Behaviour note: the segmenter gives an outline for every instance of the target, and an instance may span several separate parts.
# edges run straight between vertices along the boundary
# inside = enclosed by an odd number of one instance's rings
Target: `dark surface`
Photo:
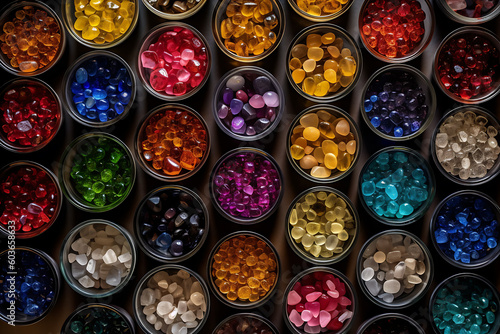
[[[286,51],[292,38],[303,28],[312,24],[295,13],[285,0],[281,0],[284,7],[287,22],[284,38],[275,52],[263,61],[253,64],[269,70],[282,85],[286,98],[286,110],[280,124],[273,134],[255,143],[245,143],[234,141],[218,129],[212,114],[212,98],[220,78],[229,70],[240,64],[229,59],[217,48],[212,35],[211,16],[216,0],[208,0],[202,10],[184,22],[191,24],[203,33],[209,42],[213,57],[212,73],[206,85],[194,96],[181,102],[195,109],[205,118],[212,136],[212,149],[207,163],[195,176],[178,183],[197,191],[207,206],[210,214],[210,232],[206,243],[194,257],[180,264],[196,269],[205,280],[207,258],[212,246],[222,237],[233,231],[248,229],[262,234],[270,239],[278,250],[283,268],[276,295],[264,306],[251,311],[270,319],[283,334],[289,332],[284,323],[282,311],[283,291],[290,280],[300,271],[311,266],[294,254],[285,241],[286,212],[290,203],[302,191],[316,185],[299,176],[286,159],[286,132],[294,116],[305,108],[314,104],[300,97],[286,79]],[[212,168],[220,156],[231,149],[249,145],[263,149],[273,155],[285,174],[285,193],[279,210],[265,222],[250,226],[241,226],[227,221],[218,214],[210,202],[208,182]],[[376,70],[385,65],[373,57],[363,48],[364,66],[361,78],[351,94],[334,104],[350,113],[362,130],[363,144],[360,160],[349,177],[331,185],[347,194],[357,207],[361,218],[361,231],[351,254],[333,267],[345,273],[356,287],[359,307],[350,333],[355,333],[360,323],[375,315],[387,311],[371,303],[362,293],[355,278],[356,258],[363,243],[371,236],[390,227],[370,219],[361,206],[357,194],[358,174],[368,157],[381,148],[395,144],[377,137],[367,126],[359,115],[360,96],[366,79]],[[430,290],[422,300],[410,308],[394,310],[410,316],[419,322],[431,333],[431,329],[427,321],[428,300],[434,287],[445,278],[462,271],[453,267],[439,257],[429,239],[428,228],[433,211],[441,199],[462,188],[441,175],[429,155],[429,142],[435,126],[444,113],[458,105],[442,93],[433,80],[439,102],[435,118],[423,135],[401,144],[418,150],[430,161],[437,180],[437,194],[424,219],[403,228],[421,237],[431,250],[435,264],[435,276]],[[149,176],[138,167],[136,183],[131,194],[118,208],[102,214],[93,214],[80,211],[65,200],[62,211],[54,225],[42,235],[30,240],[17,240],[19,245],[26,245],[44,250],[58,262],[62,240],[72,227],[83,221],[94,218],[108,219],[124,226],[132,233],[135,209],[146,193],[165,184]],[[39,162],[56,172],[62,152],[67,144],[76,137],[91,130],[78,124],[65,113],[62,128],[53,141],[39,152],[23,155],[0,151],[1,165],[17,160],[26,159]],[[80,296],[63,281],[60,295],[55,307],[45,319],[34,325],[26,327],[11,327],[2,322],[0,328],[1,334],[20,333],[58,333],[66,317],[81,304],[94,301]],[[134,135],[139,122],[148,111],[165,102],[148,95],[141,85],[138,89],[134,106],[127,118],[106,130],[116,135],[132,148]],[[128,61],[135,71],[137,66],[137,56],[141,41],[151,28],[164,21],[151,13],[140,3],[139,22],[133,33],[122,45],[109,49]],[[431,77],[433,57],[439,43],[448,33],[460,26],[447,18],[435,5],[437,28],[430,44],[423,55],[409,63]],[[77,57],[92,50],[79,44],[67,34],[68,42],[61,62],[40,77],[61,94],[63,74]],[[132,293],[137,283],[145,273],[160,264],[140,252],[133,279],[123,291],[114,296],[98,301],[124,306],[132,316]],[[237,310],[222,305],[212,294],[211,299],[212,305],[208,321],[200,333],[210,333],[220,321]],[[357,21],[361,0],[355,0],[353,6],[342,16],[332,22],[345,28],[359,41]],[[498,273],[499,260],[485,268],[473,271],[492,281],[500,288]],[[498,201],[500,197],[498,178],[476,188],[489,194]],[[500,96],[482,105],[500,117]],[[496,32],[498,37],[500,30],[500,19],[483,26]],[[60,13],[60,0],[45,0],[48,4]],[[12,77],[1,70],[1,81],[5,82]]]

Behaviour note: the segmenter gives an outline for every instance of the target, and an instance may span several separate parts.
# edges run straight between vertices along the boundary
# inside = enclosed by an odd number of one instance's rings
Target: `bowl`
[[[431,204],[436,191],[436,182],[429,164],[417,151],[404,147],[392,146],[380,150],[372,155],[362,168],[358,184],[358,192],[361,203],[370,216],[372,218],[382,223],[393,226],[402,226],[410,224],[424,216]],[[392,169],[380,169],[377,165],[391,164],[392,158]],[[406,182],[405,173],[407,178],[411,176],[412,180]],[[397,199],[404,200],[404,203],[397,203]],[[404,199],[410,194],[412,198]],[[409,168],[413,168],[410,174]]]
[[[368,127],[380,137],[393,141],[403,141],[412,139],[423,133],[433,120],[436,108],[436,96],[435,91],[429,79],[420,71],[414,67],[402,64],[390,64],[376,71],[368,80],[365,85],[362,93],[361,114]]]
[[[360,220],[354,205],[348,197],[340,191],[330,187],[319,186],[305,190],[295,198],[289,207],[286,217],[286,240],[294,252],[305,261],[318,265],[329,265],[339,262],[348,256],[351,251],[359,232],[358,228]],[[303,242],[312,244],[309,246],[305,246]],[[334,224],[334,228],[330,227]]]
[[[269,334],[278,334],[278,331],[271,321],[257,314],[249,313],[239,313],[230,316],[221,321],[211,334],[239,333],[248,328],[254,331],[260,331],[256,333]]]
[[[212,202],[219,213],[225,218],[235,223],[248,225],[263,221],[271,216],[276,210],[283,196],[283,175],[277,163],[271,155],[259,149],[247,147],[242,147],[227,152],[217,161],[211,173],[209,185]],[[236,177],[246,178],[253,177],[248,184],[237,182]],[[233,172],[231,168],[238,168],[240,172]]]
[[[307,334],[311,328],[322,330],[321,325],[308,326],[309,322],[314,321],[314,315],[311,313],[311,319],[305,324],[301,317],[303,310],[302,307],[307,300],[302,294],[307,294],[320,292],[323,294],[319,298],[329,298],[326,308],[322,308],[320,303],[320,310],[324,311],[323,317],[327,318],[326,313],[330,313],[330,320],[322,332],[329,334],[339,334],[348,333],[352,326],[353,316],[357,313],[358,303],[354,287],[347,277],[337,270],[329,267],[314,267],[305,270],[296,275],[290,282],[286,288],[283,298],[283,316],[289,331],[295,334]],[[314,283],[319,281],[322,282],[322,291],[316,291],[316,287]],[[328,280],[335,286],[333,290],[330,284],[326,284]],[[332,320],[332,313],[337,313]],[[291,318],[295,318],[296,325]],[[330,296],[340,296],[336,298]]]
[[[260,307],[270,300],[276,291],[281,273],[281,265],[278,253],[273,244],[263,236],[257,233],[249,231],[238,231],[229,234],[219,240],[212,249],[208,258],[207,269],[207,275],[211,292],[224,304],[234,309],[252,309]],[[233,247],[239,254],[230,254]],[[251,284],[249,278],[253,278]]]
[[[213,107],[214,119],[221,130],[227,135],[234,139],[244,141],[254,141],[264,138],[275,130],[281,120],[285,106],[285,100],[283,91],[279,83],[273,75],[265,70],[255,66],[240,66],[225,74],[219,82],[213,101]],[[265,100],[256,98],[252,99],[254,95],[265,97]],[[240,129],[238,127],[243,120],[243,125]],[[252,82],[257,82],[255,87]],[[238,123],[234,122],[239,119]],[[234,88],[229,88],[228,85]],[[277,94],[269,93],[273,92]]]
[[[167,324],[161,322],[160,316],[154,318],[151,316],[159,313],[154,309],[155,304],[150,304],[150,302],[154,303],[155,298],[154,294],[158,293],[164,297],[162,301],[170,303],[170,307],[167,303],[162,303],[161,313],[167,317],[172,316],[175,323],[180,324],[176,326],[179,330],[185,319],[192,318],[191,313],[188,317],[183,314],[189,313],[193,308],[195,312],[201,311],[202,319],[196,318],[187,329],[187,334],[192,334],[199,333],[203,328],[208,318],[210,311],[210,297],[207,285],[201,276],[189,268],[172,264],[157,267],[151,270],[142,277],[135,289],[132,304],[133,304],[134,316],[142,331],[149,334],[158,334],[166,332]],[[170,286],[176,285],[178,289],[186,286],[187,279],[192,279],[192,284],[189,291],[193,291],[190,297],[185,296],[188,311],[179,316],[179,307],[173,309],[172,304],[179,297],[182,299],[182,293],[177,297],[167,297],[173,295],[166,289]],[[185,300],[180,300],[177,305],[181,302],[184,304],[181,309],[186,306]],[[196,297],[195,302],[193,302],[193,295]],[[163,327],[165,331],[159,331]],[[147,295],[146,290],[151,294]],[[144,311],[149,314],[147,316]]]
[[[494,285],[479,275],[472,273],[458,273],[444,280],[436,287],[431,296],[429,304],[429,314],[431,326],[436,334],[443,334],[448,326],[452,332],[457,332],[464,326],[461,324],[455,324],[452,319],[456,315],[450,312],[446,312],[448,307],[453,309],[449,311],[454,311],[454,304],[460,302],[476,303],[474,298],[478,297],[483,304],[480,308],[481,313],[475,312],[477,306],[472,305],[471,311],[467,316],[472,318],[477,322],[471,324],[474,328],[485,334],[492,334],[497,333],[500,329],[500,317],[498,317],[498,306],[500,302],[498,291]],[[486,314],[489,312],[493,313],[493,322],[487,321],[487,319],[491,320],[490,316],[487,318],[480,313]],[[459,316],[455,318],[459,321],[466,320]],[[480,320],[483,323],[480,328],[478,324]],[[485,303],[484,297],[487,298]]]
[[[18,239],[26,239],[38,236],[50,228],[57,218],[61,209],[63,196],[56,177],[49,169],[35,162],[27,161],[22,160],[10,163],[3,167],[0,171],[0,182],[2,185],[2,190],[0,194],[0,208],[1,212],[0,221],[0,235],[3,234],[7,236],[14,235]],[[28,180],[37,182],[36,189],[31,183],[24,180],[25,176]],[[11,189],[17,186],[21,188],[16,192]],[[19,195],[20,190],[24,194]],[[15,195],[17,196],[9,196],[9,194]],[[6,184],[10,183],[10,187]]]
[[[492,7],[483,11],[484,7],[480,8],[481,12],[479,17],[475,17],[475,7],[463,8],[454,10],[447,2],[446,0],[440,0],[436,2],[440,8],[445,14],[448,18],[452,20],[461,24],[468,25],[476,25],[484,23],[490,21],[494,19],[499,15],[500,11],[500,7],[498,3],[491,2]],[[473,13],[473,16],[468,16]],[[459,6],[462,7],[462,4]]]
[[[126,61],[112,52],[102,50],[89,52],[81,56],[69,67],[64,76],[63,97],[66,109],[74,120],[83,125],[96,128],[107,127],[126,117],[133,105],[136,93],[136,81],[132,70]]]
[[[88,303],[90,304],[85,304],[79,307],[67,317],[61,329],[61,334],[74,334],[81,330],[86,326],[92,326],[105,324],[108,325],[111,321],[111,327],[115,328],[117,331],[135,334],[134,322],[130,315],[122,308],[117,306],[100,303]]]
[[[321,4],[321,1],[312,1],[310,5],[303,1],[301,5],[299,5],[297,0],[288,0],[289,5],[293,8],[295,12],[304,18],[311,21],[318,22],[326,22],[337,18],[343,14],[349,9],[353,2],[352,0],[343,0],[336,3],[337,7],[333,8],[334,5],[330,8],[325,9],[326,6],[321,8],[315,4]]]
[[[0,252],[0,256],[1,262],[6,266],[0,268],[0,277],[4,280],[5,292],[5,296],[2,300],[1,306],[0,319],[10,325],[15,326],[31,325],[43,319],[52,309],[56,303],[58,297],[61,284],[60,273],[54,260],[44,252],[33,248],[20,246],[16,248],[9,237],[9,248]],[[20,292],[21,285],[26,291]],[[36,303],[32,302],[36,299]]]
[[[435,24],[435,19],[433,7],[429,0],[418,0],[405,2],[405,8],[402,3],[392,10],[399,14],[391,16],[387,15],[380,20],[380,8],[389,2],[377,2],[374,0],[365,0],[361,6],[358,23],[362,43],[370,54],[381,61],[392,63],[403,63],[416,58],[424,51],[431,41],[434,32]],[[404,30],[403,24],[409,24],[411,21],[414,25]],[[405,33],[408,33],[408,38],[411,42],[409,46],[405,41]],[[400,27],[402,31],[396,31],[392,26]],[[415,28],[415,21],[420,23],[420,27]],[[381,43],[382,35],[385,43]],[[388,31],[383,34],[386,27]],[[392,37],[387,35],[393,33]],[[396,17],[400,19],[392,20]],[[394,29],[392,33],[390,28]],[[408,18],[408,15],[413,17]]]
[[[294,37],[287,51],[286,71],[289,82],[300,95],[310,101],[318,103],[328,103],[339,100],[350,93],[358,81],[362,70],[362,60],[361,51],[357,42],[345,29],[332,24],[322,23],[306,27]],[[309,58],[309,49],[322,45],[331,46],[331,54],[328,50],[326,58],[324,50],[314,49],[311,53],[313,58]],[[311,48],[307,48],[307,38],[310,34],[314,36],[310,42]],[[328,36],[321,41],[316,35]],[[346,71],[339,69],[340,61]],[[344,51],[345,58],[341,52],[344,48],[350,51]],[[328,81],[324,76],[328,71]],[[319,65],[314,58],[319,59]],[[329,68],[324,70],[325,66]]]
[[[142,40],[137,62],[138,75],[145,89],[154,96],[160,99],[168,101],[177,101],[191,97],[202,88],[207,81],[210,73],[212,57],[208,42],[200,32],[190,25],[180,22],[167,22],[156,26],[149,31]],[[180,38],[191,40],[191,45],[178,45]]]
[[[92,132],[81,135],[72,141],[63,153],[59,169],[59,181],[64,194],[71,204],[84,211],[91,212],[103,212],[111,210],[121,204],[130,193],[135,181],[136,169],[132,154],[126,145],[119,139],[113,135],[102,132]]]
[[[411,233],[403,230],[394,229],[380,232],[372,237],[362,246],[357,259],[356,276],[362,291],[367,298],[376,305],[388,309],[401,309],[413,305],[425,295],[431,284],[434,274],[434,266],[430,251],[424,243],[418,237]],[[394,275],[388,281],[385,274]],[[385,277],[379,280],[378,275],[384,275]],[[397,262],[394,269],[390,268]]]
[[[71,0],[63,0],[61,7],[62,17],[66,29],[75,40],[84,46],[96,49],[104,49],[113,47],[118,45],[125,41],[131,34],[136,27],[139,15],[139,4],[137,0],[125,0],[114,4],[120,6],[113,9],[106,9],[105,5],[98,1],[91,3],[84,1],[75,6],[75,1]],[[126,8],[121,6],[124,1],[126,4]],[[106,15],[107,19],[103,19]]]
[[[361,150],[361,132],[352,117],[342,109],[329,105],[314,105],[304,110],[295,117],[290,126],[287,135],[287,146],[286,150],[288,159],[295,171],[303,177],[310,181],[320,183],[328,183],[338,181],[349,175],[358,161]],[[335,167],[335,159],[329,162],[331,169],[325,166],[321,166],[324,162],[325,155],[330,153],[334,155],[337,163]],[[307,138],[304,138],[304,124],[312,128],[319,128],[323,124],[317,139],[318,130],[308,131]],[[336,119],[343,119],[347,122],[341,123],[340,134],[337,130],[337,126],[340,122],[335,123]],[[339,144],[346,147],[339,153]],[[310,116],[314,114],[319,117]]]
[[[425,334],[425,332],[421,326],[413,319],[408,316],[402,314],[396,313],[385,313],[383,314],[377,315],[363,322],[358,329],[357,334],[371,334],[380,333],[382,328],[392,330],[399,330],[402,334],[404,330],[404,333],[411,334]]]
[[[5,33],[5,24],[12,21],[14,19],[21,22],[34,21],[34,15],[38,11],[43,19],[45,12],[47,17],[52,18],[42,26],[55,34],[47,37],[46,43],[42,43],[35,39],[35,36],[28,35],[24,38],[20,39],[21,45],[10,37],[7,42],[15,45],[18,52],[16,56],[9,49],[4,35],[0,40],[2,48],[0,55],[0,66],[8,72],[14,75],[21,76],[35,76],[44,73],[53,67],[59,60],[62,56],[66,41],[66,37],[61,20],[53,9],[41,1],[14,1],[8,6],[2,8],[2,15],[0,15],[0,25]],[[40,48],[42,49],[43,57],[37,59],[30,56],[27,52],[30,46],[34,47],[29,51],[35,54],[40,52]],[[14,31],[15,26],[9,25],[8,30]],[[17,19],[15,13],[20,12],[18,17],[24,17],[21,19]],[[57,48],[50,48],[48,47],[57,43]],[[20,48],[25,49],[23,52]],[[18,58],[22,55],[22,59]]]
[[[64,278],[70,287],[80,295],[91,298],[101,298],[108,297],[122,290],[132,278],[137,259],[135,241],[125,228],[113,222],[100,219],[92,219],[83,222],[74,227],[65,237],[60,252],[60,268]]]
[[[173,3],[168,4],[170,5],[164,6],[160,5],[157,0],[142,0],[142,1],[146,8],[159,17],[168,20],[180,20],[185,19],[190,17],[199,11],[205,4],[207,0],[184,1],[180,1],[180,3],[186,5],[185,10],[182,11],[183,7],[179,6],[173,7]],[[189,3],[194,3],[192,5]]]
[[[439,122],[434,131],[431,141],[430,148],[431,154],[438,170],[447,178],[453,182],[462,186],[475,186],[484,184],[497,176],[500,170],[500,161],[498,157],[500,149],[496,143],[500,129],[500,125],[495,117],[485,109],[477,106],[461,106],[448,112]],[[479,154],[474,161],[473,153],[481,146],[478,145],[484,145],[484,148],[490,148],[488,155],[491,159],[486,159],[485,153],[482,162]],[[454,141],[458,141],[457,152],[452,151],[453,155],[443,153],[452,148],[453,144],[449,146],[449,138],[448,133]],[[462,138],[468,140],[461,145],[457,130],[458,125],[464,130],[467,129],[466,133]],[[472,167],[467,165],[465,160],[463,167],[461,159],[468,158],[470,164],[477,161],[476,166],[483,166],[476,168],[473,174]],[[481,131],[486,133],[486,138],[485,143],[477,143],[477,136]],[[469,127],[465,128],[465,122],[464,115],[470,115]],[[461,163],[455,169],[452,165],[452,162]],[[470,134],[471,139],[465,137],[469,131],[475,131]],[[470,147],[472,151],[462,152],[462,146],[468,150]],[[460,124],[453,125],[451,121],[455,122],[455,117]],[[472,113],[476,115],[472,124]],[[477,118],[480,124],[475,124]],[[490,139],[493,147],[489,145]],[[479,129],[478,134],[474,132]],[[442,147],[435,147],[439,144]],[[446,137],[442,134],[447,133]],[[461,152],[465,154],[458,154]]]
[[[286,22],[284,10],[280,1],[273,0],[267,1],[262,6],[262,10],[254,1],[250,7],[245,9],[247,16],[240,12],[244,10],[230,0],[219,0],[215,6],[212,15],[212,31],[215,42],[223,53],[227,56],[239,62],[256,62],[262,60],[276,50],[282,39],[284,34]],[[252,39],[253,49],[250,43],[250,39],[246,42],[244,32],[249,21],[253,23],[252,31],[256,26],[260,26],[259,33],[263,38],[266,34],[268,38],[260,40],[256,33],[252,35]],[[233,30],[240,27],[237,33],[238,37],[234,36]],[[227,17],[229,12],[232,17]],[[252,21],[246,18],[252,17]],[[244,36],[242,39],[236,39],[242,36]],[[254,53],[257,47],[257,54]],[[272,8],[268,8],[270,3]]]
[[[440,256],[453,266],[464,269],[476,269],[492,264],[500,254],[500,248],[496,245],[499,233],[498,224],[500,217],[500,207],[492,198],[481,192],[470,190],[461,190],[450,195],[440,202],[434,212],[429,229],[432,242]],[[447,219],[454,219],[452,223]]]
[[[61,103],[57,94],[51,87],[41,80],[34,78],[20,78],[11,80],[4,84],[0,89],[0,95],[2,99],[0,103],[0,111],[3,117],[1,119],[2,130],[0,136],[0,147],[13,152],[20,153],[30,153],[41,149],[47,145],[56,135],[62,124],[62,112]],[[15,113],[25,108],[28,112],[19,120],[14,118]],[[8,105],[12,103],[16,103],[17,107],[12,108]],[[41,101],[44,107],[39,106]]]
[[[194,256],[202,247],[208,235],[209,225],[209,215],[205,204],[195,192],[185,187],[172,185],[160,187],[147,194],[138,206],[135,216],[134,231],[140,247],[148,256],[158,261],[169,263],[181,262]],[[174,248],[181,245],[182,251]]]
[[[210,153],[210,134],[205,120],[194,110],[187,106],[179,104],[164,104],[157,107],[147,114],[140,124],[135,135],[134,144],[134,151],[136,159],[144,171],[149,175],[159,180],[169,182],[182,181],[196,174],[203,166],[207,160]],[[178,129],[171,132],[171,128]],[[187,121],[190,124],[182,124]],[[179,129],[180,125],[184,128]]]
[[[481,27],[461,27],[451,32],[443,39],[435,53],[433,69],[434,78],[441,90],[450,98],[460,103],[467,104],[476,104],[484,102],[491,99],[500,92],[500,73],[499,75],[500,40],[490,31]],[[470,54],[475,50],[474,46],[468,45],[468,41],[472,43],[488,44],[481,47],[478,57],[485,58],[484,62],[489,62],[482,66],[482,71],[475,73],[477,59]],[[456,51],[460,61],[456,62],[450,55]],[[485,53],[493,53],[488,58],[483,54],[484,50],[489,50]],[[459,80],[464,76],[469,82],[462,83],[467,80]],[[463,49],[465,52],[458,51]]]

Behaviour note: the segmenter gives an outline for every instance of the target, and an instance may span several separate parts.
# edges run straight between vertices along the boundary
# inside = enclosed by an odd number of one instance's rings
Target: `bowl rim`
[[[253,141],[261,139],[272,133],[278,125],[285,111],[285,99],[282,87],[274,76],[263,68],[255,66],[239,66],[225,73],[223,77],[219,80],[218,85],[215,91],[212,106],[213,116],[218,126],[225,134],[234,139],[242,141]],[[260,76],[265,76],[269,78],[279,96],[280,104],[276,109],[277,110],[275,120],[271,123],[267,129],[260,133],[252,136],[240,134],[231,131],[220,119],[217,114],[218,109],[218,105],[221,101],[220,97],[227,82],[230,77],[237,75],[241,76],[249,73],[256,73]]]
[[[357,240],[359,233],[359,228],[360,220],[359,215],[353,203],[349,198],[349,197],[339,190],[331,187],[321,185],[323,186],[314,186],[303,191],[294,198],[288,208],[285,218],[285,222],[286,226],[285,231],[286,239],[290,248],[302,259],[310,263],[317,265],[331,265],[341,261],[347,257],[351,252]],[[299,247],[297,243],[291,238],[291,230],[289,222],[289,217],[297,202],[310,193],[322,191],[329,193],[332,193],[343,199],[346,203],[348,207],[352,212],[354,223],[354,235],[352,236],[347,248],[341,253],[336,256],[335,255],[329,258],[314,257],[308,252]]]
[[[221,328],[224,324],[233,319],[238,318],[246,318],[244,319],[252,318],[257,320],[266,325],[271,330],[272,334],[279,334],[278,330],[277,329],[273,323],[268,319],[260,315],[255,313],[251,313],[241,312],[242,313],[237,313],[229,316],[220,321],[214,329],[212,333],[213,334],[217,334],[217,330]]]
[[[159,17],[164,19],[171,20],[179,20],[186,19],[192,16],[197,13],[206,2],[206,0],[202,0],[196,5],[190,9],[185,12],[181,13],[172,14],[164,12],[155,8],[146,0],[142,0],[142,2],[146,8]]]
[[[327,15],[322,15],[318,16],[310,14],[306,12],[299,8],[296,2],[296,0],[288,0],[289,5],[293,8],[296,13],[302,17],[310,21],[317,22],[325,22],[336,19],[346,12],[351,6],[354,1],[355,0],[348,0],[347,4],[342,4],[342,9],[334,13]]]
[[[382,138],[392,141],[406,141],[415,138],[423,133],[428,127],[431,124],[436,112],[437,97],[436,96],[435,90],[430,80],[418,69],[412,66],[404,64],[389,64],[379,69],[372,74],[364,84],[362,95],[361,94],[360,111],[362,117],[367,125],[374,133]],[[427,92],[425,92],[426,97],[429,101],[428,105],[429,109],[425,120],[419,130],[406,136],[398,137],[388,135],[380,131],[376,128],[373,125],[366,114],[365,108],[363,103],[366,97],[367,92],[373,81],[386,74],[392,72],[390,71],[409,73],[417,83],[420,79],[425,83]]]
[[[436,2],[438,5],[448,18],[456,22],[467,25],[476,25],[484,23],[489,21],[497,17],[500,13],[500,7],[497,3],[487,14],[477,18],[466,17],[466,16],[459,14],[453,10],[451,8],[446,2],[445,0],[440,0]]]
[[[413,326],[416,331],[420,334],[425,334],[425,332],[421,326],[419,325],[417,321],[406,315],[400,313],[396,313],[392,312],[394,313],[385,313],[376,315],[365,321],[358,327],[357,334],[364,334],[365,330],[376,321],[388,318],[395,318],[400,319],[406,321]]]

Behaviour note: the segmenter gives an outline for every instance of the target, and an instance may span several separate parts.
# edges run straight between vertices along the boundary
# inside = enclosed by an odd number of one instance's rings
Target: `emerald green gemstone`
[[[103,182],[107,182],[111,180],[113,176],[113,172],[109,169],[103,169],[101,172],[101,179]]]
[[[99,181],[100,182],[95,182],[92,186],[92,190],[96,193],[98,194],[102,192],[103,191],[105,187],[104,183],[103,183]]]
[[[98,161],[102,160],[105,156],[105,150],[102,148],[97,148],[95,154],[95,159]]]
[[[93,201],[97,206],[102,207],[106,205],[106,195],[102,193],[98,194],[97,193]]]

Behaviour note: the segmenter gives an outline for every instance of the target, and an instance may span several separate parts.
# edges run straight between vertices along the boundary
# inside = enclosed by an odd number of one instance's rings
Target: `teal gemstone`
[[[490,311],[489,310],[486,314],[486,320],[488,324],[493,324],[495,322],[495,318],[496,318],[494,313]]]
[[[79,321],[73,321],[70,326],[71,330],[75,333],[81,333],[83,329],[83,324]]]
[[[399,162],[402,163],[406,163],[408,160],[408,155],[406,153],[400,152],[396,152],[394,155],[394,159]]]
[[[461,314],[455,314],[453,317],[453,322],[456,324],[461,324],[465,321],[465,317]]]
[[[375,183],[372,181],[367,181],[362,183],[362,191],[363,195],[367,196],[371,196],[375,191]]]
[[[417,180],[420,180],[424,178],[425,177],[423,169],[417,168],[412,171],[412,177]]]
[[[404,203],[400,205],[399,209],[399,213],[404,216],[409,215],[412,213],[413,213],[414,209],[409,203]]]
[[[396,188],[393,184],[389,184],[385,189],[385,193],[389,196],[390,199],[394,200],[398,198],[398,192]]]
[[[402,168],[399,168],[391,174],[391,181],[394,182],[399,182],[403,179],[404,173],[404,172]]]
[[[473,324],[470,328],[470,333],[473,334],[480,334],[481,332],[480,326],[477,324]]]
[[[487,308],[489,304],[489,300],[487,298],[483,297],[479,298],[479,305],[482,309],[486,309]]]
[[[450,313],[454,315],[455,314],[461,313],[460,312],[460,308],[458,307],[459,306],[453,303],[451,303],[447,305],[447,309]]]

